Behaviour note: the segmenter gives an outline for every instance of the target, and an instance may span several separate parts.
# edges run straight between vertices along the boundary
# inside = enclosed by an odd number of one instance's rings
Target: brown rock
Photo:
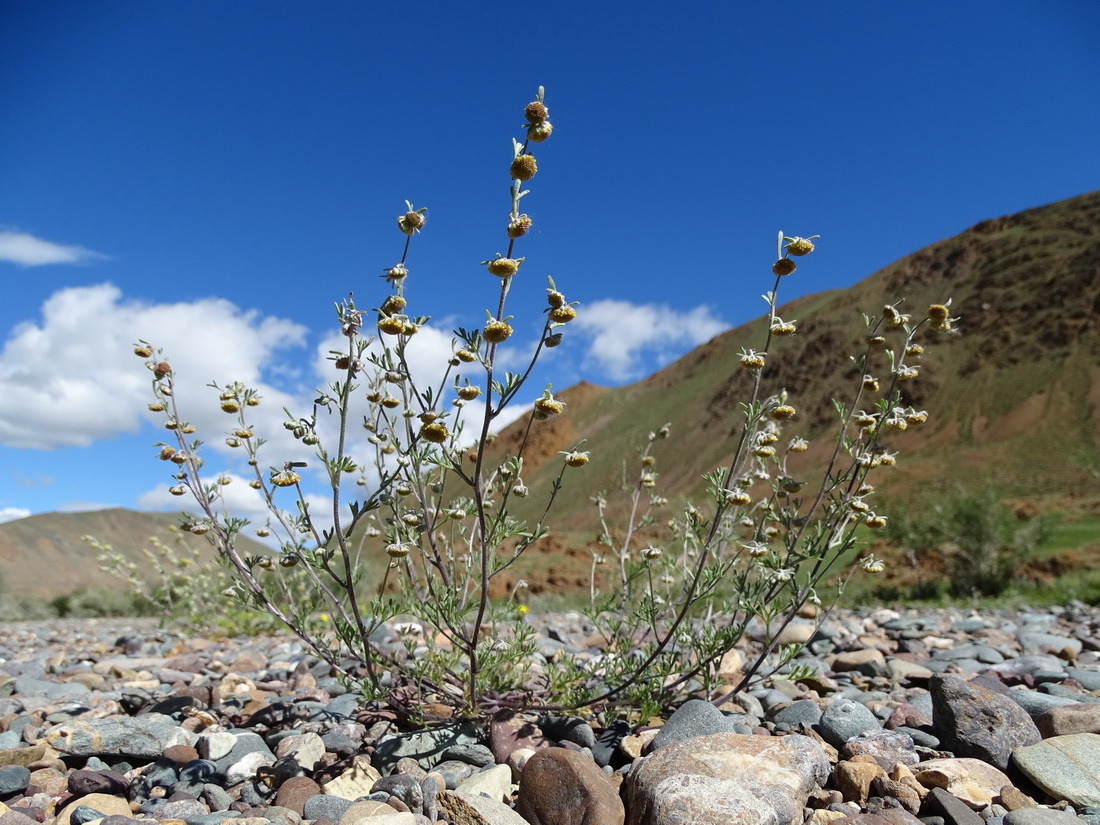
[[[921,795],[909,785],[886,776],[878,776],[873,779],[870,785],[870,795],[898,801],[903,808],[910,813],[915,814],[919,811],[922,801]]]
[[[864,648],[851,651],[847,651],[836,654],[829,663],[834,672],[840,673],[855,670],[868,663],[872,663],[885,666],[885,658],[882,652],[874,648]]]
[[[532,825],[624,825],[625,815],[623,803],[611,781],[588,756],[575,751],[559,748],[548,748],[540,751],[530,758],[523,771],[515,810]]]
[[[163,753],[164,757],[169,759],[181,766],[200,758],[198,751],[193,746],[183,745],[174,745],[165,749]]]
[[[837,788],[843,795],[844,801],[855,802],[861,806],[865,805],[870,795],[870,788],[873,781],[877,778],[886,778],[886,771],[871,757],[861,755],[852,759],[838,763],[834,773],[834,780]]]
[[[322,792],[319,784],[311,778],[303,776],[296,776],[286,779],[280,786],[276,794],[274,804],[296,812],[300,816],[304,815],[304,805],[309,798]]]
[[[1053,707],[1035,716],[1035,723],[1043,738],[1080,733],[1100,733],[1100,703],[1080,703]]]
[[[107,816],[116,815],[130,817],[132,812],[129,803],[125,797],[94,793],[69,800],[57,813],[55,823],[69,823],[72,813],[77,807],[84,805]]]
[[[1010,811],[1038,807],[1038,804],[1028,795],[1014,786],[1007,785],[1001,789],[999,795],[995,798],[1003,807]]]
[[[833,820],[832,825],[918,825],[924,825],[922,821],[912,814],[900,808],[885,808],[877,813],[860,813]]]
[[[497,711],[490,721],[489,740],[489,747],[498,765],[506,763],[510,753],[518,748],[529,748],[537,750],[548,747],[549,744],[535,722],[509,710]]]

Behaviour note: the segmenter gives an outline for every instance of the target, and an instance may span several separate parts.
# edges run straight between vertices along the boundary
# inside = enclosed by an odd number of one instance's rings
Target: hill
[[[97,551],[81,538],[89,534],[108,544],[144,569],[149,565],[141,553],[142,548],[151,547],[150,538],[156,536],[167,544],[173,543],[176,536],[180,536],[188,549],[198,549],[200,564],[214,563],[216,553],[204,538],[173,529],[179,522],[179,515],[172,513],[141,513],[120,508],[78,513],[47,513],[0,524],[0,579],[12,596],[46,599],[95,588],[119,591],[127,587],[115,577],[100,570],[96,560]],[[248,552],[263,552],[262,545],[249,541],[254,548]]]
[[[884,304],[906,298],[902,310],[920,318],[930,304],[952,300],[952,314],[961,316],[959,336],[926,336],[921,377],[907,386],[905,403],[930,411],[929,423],[900,434],[888,446],[899,451],[898,465],[875,480],[884,501],[912,510],[931,497],[962,487],[993,483],[1007,495],[1027,499],[1047,508],[1095,509],[1100,496],[1095,473],[1100,456],[1100,191],[981,223],[956,236],[921,249],[848,288],[803,297],[779,308],[781,318],[798,320],[799,334],[775,345],[763,377],[768,392],[786,389],[799,412],[796,424],[784,432],[808,437],[813,447],[791,468],[802,478],[818,477],[834,441],[836,415],[830,399],[850,399],[859,379],[848,356],[859,351],[865,330],[861,313],[880,314]],[[556,453],[585,438],[593,456],[581,484],[569,476],[555,506],[554,524],[566,525],[526,577],[556,579],[577,586],[587,579],[588,551],[595,537],[596,514],[590,499],[592,489],[613,492],[636,473],[635,455],[649,432],[669,422],[672,437],[656,449],[660,493],[673,501],[701,497],[702,475],[729,461],[739,420],[738,402],[748,397],[748,377],[737,361],[741,347],[761,347],[765,330],[762,319],[725,332],[645,380],[619,389],[580,384],[560,395],[569,405],[562,418],[536,424],[523,476],[531,489],[548,489],[557,468]],[[516,424],[499,438],[502,452],[517,446],[523,434]],[[574,562],[561,566],[562,553],[571,549]],[[791,278],[812,270],[812,257]]]

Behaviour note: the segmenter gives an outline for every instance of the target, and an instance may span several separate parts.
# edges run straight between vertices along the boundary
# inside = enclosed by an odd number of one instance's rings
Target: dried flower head
[[[527,133],[528,140],[535,143],[540,143],[549,138],[553,131],[553,127],[550,121],[546,120],[538,124],[536,124],[528,128]]]
[[[398,225],[401,232],[406,235],[412,235],[420,231],[424,226],[426,222],[426,208],[415,210],[412,209],[412,205],[406,202],[409,209],[406,213],[398,218]]]
[[[772,269],[773,274],[781,277],[791,274],[796,270],[796,263],[788,257],[784,257],[779,259],[773,264]]]
[[[548,109],[543,102],[536,100],[528,104],[525,109],[525,116],[529,124],[535,125],[544,122],[548,117]]]
[[[537,162],[534,156],[529,154],[521,154],[515,158],[510,167],[510,174],[513,179],[525,182],[533,178],[537,172]]]

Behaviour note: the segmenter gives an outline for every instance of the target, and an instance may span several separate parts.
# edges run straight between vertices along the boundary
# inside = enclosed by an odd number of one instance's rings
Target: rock
[[[305,803],[312,797],[322,793],[320,785],[310,777],[289,777],[278,789],[275,799],[275,805],[286,808],[295,812],[300,816],[304,814]]]
[[[1029,796],[1014,786],[1005,786],[995,800],[1009,811],[1020,810],[1018,809],[1037,807],[1037,803]]]
[[[445,814],[452,825],[530,825],[530,823],[505,804],[486,797],[463,797],[449,791],[443,791],[439,798],[439,809]]]
[[[306,770],[312,770],[325,751],[325,745],[318,733],[308,732],[307,733],[291,736],[281,740],[275,750],[275,754],[277,758],[291,757],[295,763]]]
[[[674,743],[695,737],[724,732],[733,732],[733,728],[737,723],[726,716],[708,701],[692,699],[683,703],[669,718],[653,739],[651,747],[655,751]]]
[[[503,802],[508,800],[512,791],[511,770],[508,765],[497,765],[474,774],[468,779],[460,784],[456,790],[458,794],[465,796],[475,795],[483,795]]]
[[[340,817],[338,825],[369,825],[373,823],[388,821],[378,817],[387,817],[398,813],[395,809],[384,802],[365,800],[352,803]]]
[[[129,804],[125,797],[102,794],[91,794],[69,802],[57,812],[55,822],[59,825],[68,825],[74,811],[79,807],[83,806],[93,810],[102,816],[118,815],[131,817],[131,810]]]
[[[841,749],[842,755],[849,759],[860,754],[870,755],[886,772],[899,763],[910,767],[919,763],[920,758],[915,749],[912,737],[903,732],[872,729],[856,735],[848,740]]]
[[[27,767],[16,765],[5,765],[0,767],[0,799],[7,799],[24,791],[30,782],[31,772]]]
[[[1033,718],[1043,738],[1081,733],[1089,733],[1100,734],[1100,705],[1092,702],[1051,707]]]
[[[880,728],[879,721],[865,705],[849,700],[841,700],[831,702],[822,715],[821,720],[815,728],[825,741],[839,749],[851,738],[869,730],[876,730]]]
[[[983,825],[983,819],[961,800],[942,788],[934,787],[930,792],[926,801],[930,810],[942,813],[946,822],[956,825]]]
[[[824,784],[829,767],[824,751],[810,738],[797,735],[776,738],[728,733],[720,733],[673,742],[632,765],[622,790],[630,815],[627,825],[726,825],[731,822],[749,825],[785,825],[802,820],[802,808],[815,785]]]
[[[511,710],[502,710],[494,714],[490,721],[489,738],[489,746],[497,763],[506,763],[511,752],[517,749],[526,748],[536,750],[547,747],[549,744],[542,732],[536,724]]]
[[[1069,811],[1035,807],[1012,810],[1004,816],[1004,825],[1082,825],[1082,820],[1076,815]]]
[[[988,806],[1004,786],[1011,784],[1007,776],[1000,770],[982,761],[971,758],[942,758],[925,761],[913,769],[914,776],[919,783],[929,789],[937,787],[944,789],[976,810]]]
[[[352,766],[333,779],[321,785],[322,793],[328,796],[338,797],[347,800],[355,800],[370,793],[376,781],[380,779],[381,775],[366,756],[354,757]],[[305,818],[310,819],[318,818],[304,814]],[[338,817],[332,821],[338,821]]]
[[[1076,807],[1099,806],[1100,800],[1100,735],[1089,733],[1079,733],[1070,735],[1053,737],[1033,745],[1018,748],[1012,753],[1013,764],[1039,788],[1056,799],[1064,799]]]
[[[886,776],[885,770],[871,757],[862,756],[857,759],[842,761],[837,764],[833,776],[833,780],[837,789],[843,796],[844,801],[853,802],[863,807],[869,799],[872,782],[877,778]]]
[[[623,825],[625,816],[623,804],[615,786],[590,758],[578,752],[559,748],[542,749],[529,759],[523,770],[515,811],[533,825]]]
[[[929,681],[933,705],[933,732],[940,740],[944,748],[959,757],[980,759],[1002,770],[1007,768],[1013,749],[1040,741],[1041,736],[1030,716],[1013,700],[976,685],[971,685],[958,678],[937,674]]]
[[[76,756],[122,756],[152,759],[159,758],[165,749],[174,745],[194,745],[194,735],[179,727],[170,717],[158,714],[148,714],[136,717],[112,717],[100,719],[80,719],[60,725],[47,733],[45,737],[47,743],[57,750]]]

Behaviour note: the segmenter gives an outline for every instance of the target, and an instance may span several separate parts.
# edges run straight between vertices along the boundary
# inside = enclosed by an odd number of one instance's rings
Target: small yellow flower
[[[566,305],[566,300],[564,294],[556,290],[547,290],[547,300],[550,307],[556,309]]]
[[[400,405],[400,400],[387,394],[386,396],[382,397],[380,402],[382,406],[388,409],[394,409]]]
[[[769,445],[762,445],[757,447],[753,451],[754,455],[761,458],[766,458],[774,456],[776,452],[775,448]]]
[[[786,404],[782,404],[773,408],[770,412],[770,416],[775,420],[788,420],[796,415],[796,411],[794,407]]]
[[[148,358],[152,356],[152,351],[149,347],[142,345],[134,347],[134,352],[136,356],[143,358]]]
[[[252,395],[248,397],[246,401],[246,405],[250,407],[255,407],[260,405],[261,401],[260,397]]]
[[[434,421],[424,425],[420,431],[421,437],[432,443],[444,443],[449,438],[450,434],[445,425],[440,421]]]
[[[510,220],[507,229],[507,234],[510,239],[515,239],[527,234],[532,226],[532,220],[525,214]]]
[[[797,330],[795,322],[785,322],[776,316],[771,325],[771,333],[777,336],[788,336],[794,334]]]
[[[863,388],[871,392],[878,392],[880,388],[878,380],[874,377],[870,375],[865,375],[863,379]]]
[[[788,254],[800,257],[810,253],[816,248],[811,239],[818,236],[813,236],[809,238],[795,237],[786,239],[787,242],[786,247]]]
[[[472,401],[479,397],[482,391],[479,387],[467,384],[467,385],[457,388],[457,396],[464,401]]]
[[[499,257],[486,263],[488,273],[503,278],[515,275],[520,265],[521,259],[516,259]]]
[[[523,604],[519,604],[516,608],[516,612],[521,616],[525,616],[529,613],[529,609],[527,605]]]
[[[290,487],[296,485],[301,481],[301,477],[298,473],[291,470],[284,470],[273,473],[270,478],[271,483],[277,487]]]
[[[534,156],[529,154],[522,154],[515,158],[510,167],[510,174],[512,178],[524,182],[528,181],[534,177],[537,172],[537,162]]]
[[[896,376],[898,381],[906,381],[915,379],[919,374],[920,368],[917,366],[902,366],[897,369]]]
[[[886,336],[878,335],[869,335],[865,337],[865,341],[868,346],[874,348],[880,348],[885,346],[887,342]]]
[[[733,505],[742,506],[751,503],[751,496],[743,490],[738,489],[736,490],[727,490],[724,495],[726,503]]]
[[[234,400],[223,400],[220,406],[223,412],[232,414],[240,411],[240,405]]]
[[[463,347],[455,352],[455,356],[461,361],[467,363],[473,362],[477,360],[477,355]]]
[[[911,344],[906,350],[906,354],[913,356],[919,356],[923,354],[924,350],[924,346],[917,344]]]
[[[403,543],[392,543],[387,545],[386,552],[391,559],[398,560],[402,559],[408,556],[411,551],[411,547],[407,544]]]
[[[928,310],[928,319],[933,325],[944,324],[949,320],[949,310],[947,306],[940,304],[931,304]]]
[[[406,299],[399,295],[389,295],[380,307],[380,311],[387,315],[393,315],[401,312],[406,307],[407,303]]]
[[[538,123],[528,128],[527,133],[528,138],[531,142],[540,143],[546,140],[552,134],[553,127],[549,120]]]
[[[590,455],[589,451],[570,451],[565,454],[565,464],[569,467],[581,467],[588,463],[590,459]]]
[[[512,335],[513,329],[507,322],[498,320],[489,322],[484,328],[482,332],[483,338],[488,342],[492,344],[498,344],[503,342]]]
[[[166,406],[160,403],[152,403],[148,405],[148,409],[153,412],[161,412],[165,410]]]
[[[573,307],[566,305],[551,310],[549,314],[550,320],[556,323],[567,323],[577,317],[577,312]]]
[[[928,417],[927,411],[912,411],[906,414],[906,419],[910,424],[915,425],[923,424],[927,421]]]
[[[405,326],[405,320],[399,317],[386,317],[378,319],[377,326],[380,332],[391,335],[397,335],[403,333]]]
[[[789,442],[788,451],[793,452],[803,452],[809,449],[809,442],[805,439],[800,437],[796,437]]]
[[[159,454],[159,459],[166,461],[171,459],[176,453],[175,448],[166,445],[161,447]]]
[[[664,553],[660,548],[651,545],[646,547],[641,550],[641,556],[644,560],[649,561],[659,558]]]
[[[751,349],[746,351],[743,350],[740,359],[741,365],[747,369],[761,369],[765,364],[767,352],[757,352]]]
[[[556,399],[548,393],[534,402],[534,408],[536,417],[544,420],[549,417],[559,415],[564,411],[565,403]]]
[[[887,517],[874,514],[870,514],[865,518],[865,523],[869,528],[876,529],[880,529],[886,526],[888,520]]]

